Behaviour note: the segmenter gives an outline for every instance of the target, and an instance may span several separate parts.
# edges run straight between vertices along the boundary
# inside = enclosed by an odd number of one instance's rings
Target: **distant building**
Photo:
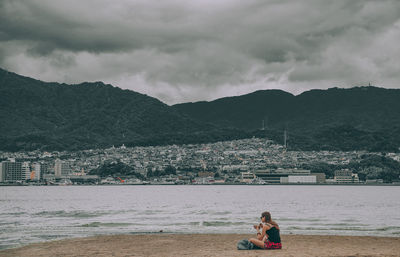
[[[198,177],[214,177],[215,173],[213,172],[201,171],[203,172],[198,172]]]
[[[359,181],[358,174],[354,174],[348,169],[342,169],[340,170],[336,170],[334,179],[335,183],[359,183]]]
[[[48,182],[51,181],[55,181],[55,175],[53,174],[43,174],[43,179]]]
[[[254,173],[252,172],[241,172],[241,178],[240,182],[243,183],[251,183],[256,177]]]
[[[0,183],[3,182],[5,182],[5,169],[3,167],[3,162],[1,162],[0,165]]]
[[[383,183],[383,179],[368,179],[364,182],[367,184],[381,184]]]
[[[89,183],[97,183],[101,180],[100,179],[98,175],[72,175],[68,177],[73,183],[80,183],[84,184]]]
[[[326,174],[322,173],[311,173],[312,176],[316,176],[316,183],[321,184],[321,183],[325,183],[326,181]]]
[[[59,159],[57,159],[56,161],[55,159],[55,164],[54,168],[55,172],[55,177],[57,178],[61,178],[61,176],[65,176],[70,174],[71,173],[71,169],[68,163]]]
[[[198,177],[194,178],[194,184],[210,184],[215,182],[214,177],[208,176],[210,177]]]
[[[42,176],[43,178],[43,174],[48,174],[49,172],[49,167],[48,163],[42,162],[44,163],[40,163],[41,178]]]
[[[303,176],[289,175],[288,178],[288,183],[298,183],[303,184],[301,183],[309,184],[313,184],[317,183],[317,177],[315,175]]]
[[[30,163],[28,162],[17,162],[14,160],[10,161],[3,161],[1,164],[1,170],[0,175],[2,178],[2,182],[11,182],[22,181],[26,180],[30,178]]]
[[[41,171],[41,164],[39,163],[33,163],[31,167],[32,170],[31,173],[30,179],[33,180],[41,180],[43,177],[43,175]]]
[[[276,184],[283,183],[289,183],[289,176],[308,176],[311,174],[310,170],[296,169],[280,169],[282,168],[274,170],[269,169],[265,170],[257,170],[255,173],[256,176],[264,180],[265,182],[270,183]]]

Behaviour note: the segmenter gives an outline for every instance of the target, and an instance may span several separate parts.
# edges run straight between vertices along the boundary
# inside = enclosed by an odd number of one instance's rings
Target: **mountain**
[[[152,97],[98,82],[72,85],[43,82],[0,69],[0,150],[11,151],[40,149],[45,150],[72,150],[107,147],[125,144],[126,146],[195,143],[202,143],[251,137],[266,137],[283,144],[283,134],[286,129],[288,148],[299,150],[340,150],[399,151],[400,143],[400,90],[371,87],[358,87],[347,89],[332,88],[327,90],[311,90],[296,96],[280,90],[263,90],[240,96],[223,98],[208,102],[185,103],[169,106]]]
[[[176,110],[202,122],[212,123],[220,126],[241,129],[249,131],[258,136],[266,136],[274,139],[279,142],[283,142],[283,130],[287,131],[289,145],[295,149],[312,150],[317,149],[342,150],[397,151],[400,146],[400,89],[387,89],[369,86],[367,87],[356,87],[347,89],[333,88],[326,90],[311,90],[296,96],[280,90],[264,90],[241,96],[221,98],[214,101],[177,104],[173,106]],[[263,122],[266,129],[261,130]]]
[[[267,90],[263,91],[257,91],[253,93],[241,96],[221,98],[210,102],[201,102],[177,104],[173,106],[175,109],[190,116],[191,117],[204,122],[208,122],[225,127],[232,127],[249,130],[261,128],[263,119],[268,124],[275,124],[280,123],[285,114],[289,112],[290,104],[295,97],[291,94],[280,90]]]
[[[200,122],[195,120],[154,98],[128,90],[124,90],[99,82],[71,85],[55,83],[48,83],[22,76],[0,69],[0,149],[9,151],[43,149],[54,150],[72,150],[105,147],[124,144],[128,146],[182,143],[194,143],[219,140],[227,138],[236,137],[239,132],[235,130],[224,130],[213,125]]]

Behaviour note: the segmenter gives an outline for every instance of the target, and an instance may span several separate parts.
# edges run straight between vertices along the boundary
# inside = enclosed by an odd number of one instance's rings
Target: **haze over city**
[[[239,95],[262,89],[280,89],[296,94],[313,88],[348,87],[372,84],[388,88],[400,88],[399,61],[400,51],[397,45],[400,40],[400,3],[396,1],[315,1],[182,1],[170,0],[158,2],[150,1],[23,1],[2,0],[0,4],[0,67],[16,73],[42,80],[66,83],[80,83],[86,81],[102,81],[125,89],[129,89],[155,97],[168,104],[213,99],[226,96]]]

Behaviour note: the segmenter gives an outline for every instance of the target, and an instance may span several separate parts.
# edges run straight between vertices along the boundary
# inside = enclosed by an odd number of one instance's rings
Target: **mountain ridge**
[[[86,82],[72,85],[49,82],[44,82],[2,70],[0,74],[0,93],[4,100],[0,102],[0,142],[3,150],[53,149],[81,149],[101,147],[108,147],[112,145],[139,145],[192,142],[202,141],[202,135],[210,140],[215,140],[212,135],[218,138],[230,137],[230,133],[237,133],[233,131],[222,130],[211,124],[202,123],[192,119],[154,98],[129,90],[125,90],[99,82]]]
[[[0,103],[0,150],[12,151],[38,149],[62,149],[73,150],[106,147],[125,144],[126,146],[195,143],[203,143],[252,137],[266,137],[283,144],[283,131],[287,132],[289,149],[310,150],[357,150],[380,151],[398,151],[400,144],[400,89],[389,89],[374,87],[315,89],[296,95],[278,89],[268,90],[260,90],[241,96],[232,96],[209,101],[183,103],[170,106],[157,99],[131,90],[124,89],[100,82],[86,82],[70,85],[63,83],[45,82],[0,69],[0,94],[3,99]]]
[[[264,134],[283,144],[283,131],[286,130],[289,137],[288,143],[296,149],[309,150],[319,149],[341,150],[399,151],[400,139],[396,134],[400,129],[400,89],[388,89],[369,86],[364,87],[317,89],[306,91],[298,95],[294,95],[280,90],[263,90],[240,96],[217,99],[209,102],[201,102],[177,104],[172,106],[181,112],[200,121],[211,123],[225,127],[236,128],[251,131],[258,136]],[[347,137],[350,133],[354,137]]]

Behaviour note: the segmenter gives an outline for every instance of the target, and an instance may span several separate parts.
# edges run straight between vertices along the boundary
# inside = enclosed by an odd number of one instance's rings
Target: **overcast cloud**
[[[296,94],[313,88],[346,87],[371,84],[391,88],[400,88],[400,1],[364,1],[352,0],[344,1],[298,0],[294,1],[276,0],[245,1],[227,0],[218,1],[204,0],[191,1],[167,0],[160,1],[104,0],[67,1],[49,0],[0,0],[0,67],[27,76],[42,80],[75,83],[86,81],[101,81],[150,95],[170,104],[189,101],[210,100],[225,96],[238,95],[261,89],[281,89]]]

